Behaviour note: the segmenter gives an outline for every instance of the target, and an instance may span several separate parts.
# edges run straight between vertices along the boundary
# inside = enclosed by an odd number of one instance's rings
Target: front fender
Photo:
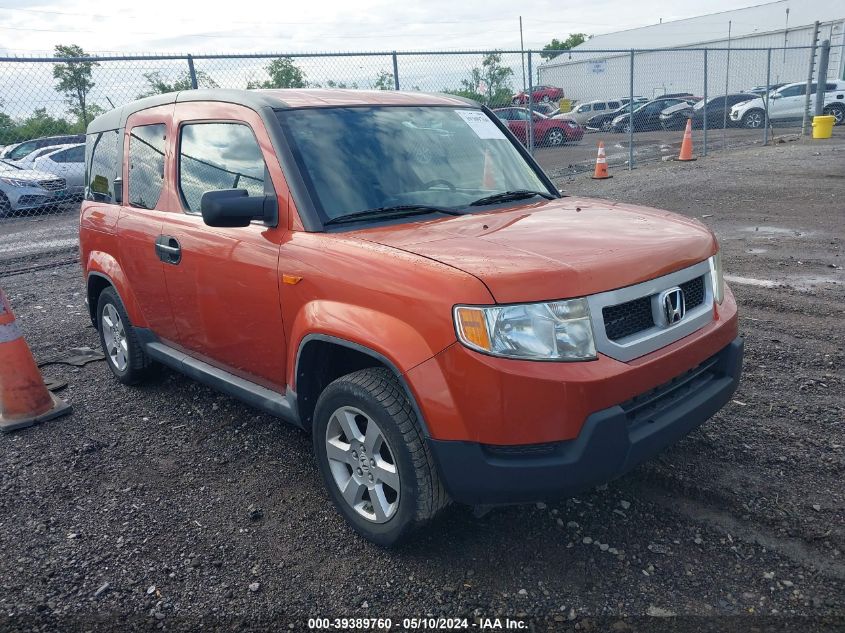
[[[309,335],[315,334],[338,338],[355,344],[377,353],[386,359],[402,374],[432,357],[451,343],[455,338],[433,348],[419,332],[408,323],[395,317],[370,308],[327,300],[314,300],[305,304],[295,318],[291,328],[291,341],[296,343],[288,347],[288,384],[295,388],[296,361],[302,341]]]
[[[121,299],[132,324],[137,327],[149,327],[141,310],[138,302],[118,261],[111,255],[102,251],[93,250],[88,252],[88,257],[85,263],[86,283],[91,284],[91,275],[103,277],[114,287]],[[97,306],[91,306],[92,311]]]

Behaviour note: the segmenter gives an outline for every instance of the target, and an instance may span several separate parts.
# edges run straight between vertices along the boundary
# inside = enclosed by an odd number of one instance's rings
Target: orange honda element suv
[[[697,221],[653,209],[561,194],[512,134],[487,108],[455,96],[397,92],[330,90],[195,90],[148,97],[97,117],[87,129],[87,189],[81,213],[80,242],[91,319],[98,329],[111,371],[122,383],[137,383],[163,364],[302,428],[312,436],[317,467],[338,510],[359,533],[379,545],[393,545],[452,501],[474,505],[521,503],[569,495],[617,477],[698,427],[729,400],[739,381],[743,348],[734,297],[723,281],[718,243],[711,231]]]

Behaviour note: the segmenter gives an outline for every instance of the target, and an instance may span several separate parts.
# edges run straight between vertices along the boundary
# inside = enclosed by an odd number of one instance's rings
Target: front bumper
[[[71,198],[71,193],[67,188],[54,191],[44,189],[40,187],[12,187],[2,189],[9,200],[12,211],[18,211],[43,208],[68,202]]]
[[[463,441],[428,440],[445,487],[455,501],[472,505],[528,502],[571,495],[618,477],[675,442],[702,424],[728,402],[739,383],[743,353],[743,341],[738,337],[710,358],[667,383],[615,406],[594,413],[587,418],[578,436],[571,440],[530,445],[495,446]]]

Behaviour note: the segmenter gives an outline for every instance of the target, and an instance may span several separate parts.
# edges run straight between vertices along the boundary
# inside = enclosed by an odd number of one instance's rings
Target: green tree
[[[355,82],[348,84],[346,82],[330,79],[326,81],[325,87],[331,89],[358,89],[359,85]],[[308,85],[309,87],[318,88],[323,88],[322,84],[318,82],[309,82]]]
[[[93,67],[100,65],[94,61],[71,61],[63,63],[56,63],[53,67],[53,75],[56,82],[56,90],[64,95],[69,106],[72,114],[86,126],[91,119],[88,102],[88,95],[95,84],[92,79]],[[76,58],[89,57],[79,45],[56,45],[54,51],[57,58]]]
[[[395,81],[393,73],[385,71],[380,71],[373,85],[374,88],[380,90],[395,90]]]
[[[488,53],[484,58],[480,67],[476,67],[471,70],[469,78],[461,80],[461,88],[457,90],[444,90],[449,93],[483,102],[488,105],[496,105],[510,102],[512,91],[510,79],[513,75],[513,70],[509,67],[502,64],[502,53]]]
[[[148,84],[148,90],[138,95],[137,98],[141,98],[157,94],[183,91],[192,89],[192,85],[190,73],[186,71],[181,77],[169,84],[161,75],[160,71],[153,71],[143,75]],[[196,71],[197,84],[199,88],[218,88],[219,86],[216,81],[203,71]]]
[[[269,75],[269,79],[264,81],[250,81],[247,86],[248,89],[263,88],[267,89],[282,88],[305,88],[307,84],[305,72],[297,66],[292,58],[288,57],[282,57],[274,59],[264,68]]]
[[[14,142],[45,136],[49,136],[76,132],[75,126],[66,120],[54,117],[46,112],[46,108],[38,108],[18,125],[15,130],[15,138]]]
[[[540,52],[541,57],[547,60],[551,60],[561,53],[558,51],[568,50],[577,46],[586,41],[590,37],[583,33],[574,33],[569,35],[566,39],[562,41],[555,38],[543,47],[543,51],[553,51],[551,52]]]

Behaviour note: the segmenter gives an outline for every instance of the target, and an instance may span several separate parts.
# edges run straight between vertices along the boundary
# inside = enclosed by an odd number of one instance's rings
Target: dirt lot
[[[430,528],[398,551],[382,551],[358,539],[329,505],[315,469],[308,438],[277,421],[171,372],[142,388],[127,388],[112,380],[105,364],[47,367],[46,375],[69,381],[61,395],[74,405],[74,415],[0,439],[0,630],[258,629],[303,630],[309,617],[392,617],[396,629],[403,617],[444,616],[526,618],[533,630],[838,630],[845,625],[845,289],[845,143],[842,138],[816,143],[791,143],[720,154],[692,163],[656,163],[597,182],[582,174],[559,182],[567,191],[668,208],[701,219],[719,235],[740,307],[747,354],[743,381],[732,403],[701,429],[623,479],[579,497],[546,505],[500,509],[478,518],[466,508],[453,506]],[[2,281],[38,359],[81,345],[98,346],[84,308],[79,268],[67,266],[8,277]]]

